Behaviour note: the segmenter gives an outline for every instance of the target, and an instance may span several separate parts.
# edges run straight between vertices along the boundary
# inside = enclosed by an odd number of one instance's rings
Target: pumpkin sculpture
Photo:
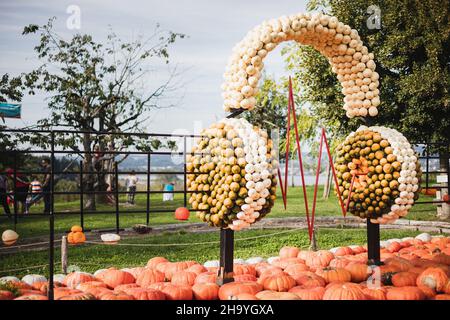
[[[337,156],[335,164],[342,201],[347,202],[351,213],[362,218],[370,218],[373,223],[391,223],[408,213],[419,193],[421,171],[417,156],[406,138],[399,132],[393,129],[378,126],[368,127],[362,126],[355,132],[351,133],[337,149]],[[390,252],[396,252],[402,248],[397,242],[389,248]]]
[[[232,229],[237,231],[248,227],[269,213],[274,204],[277,180],[275,176],[278,165],[273,144],[266,131],[257,128],[244,119],[223,119],[201,132],[202,137],[192,149],[192,154],[187,156],[188,184],[191,195],[189,202],[194,210],[199,209],[203,211],[197,211],[197,217],[212,226]]]
[[[76,245],[77,244],[81,244],[85,242],[86,240],[85,234],[83,232],[82,228],[79,226],[72,226],[71,231],[68,235],[67,238],[68,243]]]

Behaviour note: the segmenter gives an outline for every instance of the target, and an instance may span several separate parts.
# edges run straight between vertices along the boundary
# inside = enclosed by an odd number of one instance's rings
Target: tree
[[[84,171],[93,171],[93,158],[91,153],[95,145],[100,154],[106,151],[119,151],[131,145],[135,145],[139,148],[149,148],[149,139],[137,139],[119,133],[130,132],[141,132],[143,123],[148,119],[149,111],[153,109],[170,107],[174,104],[165,105],[161,99],[177,88],[175,81],[178,74],[176,68],[170,71],[166,80],[155,88],[150,88],[146,77],[151,74],[150,64],[159,61],[169,64],[169,46],[178,39],[185,38],[184,34],[163,31],[157,24],[154,34],[147,38],[139,37],[135,40],[127,42],[121,40],[111,31],[108,36],[106,43],[96,42],[90,34],[76,34],[66,41],[53,30],[53,18],[44,26],[31,25],[24,27],[23,35],[38,33],[40,38],[38,45],[34,49],[39,59],[44,62],[40,67],[26,75],[26,83],[31,93],[40,90],[49,93],[48,106],[51,111],[50,117],[40,120],[37,126],[43,128],[65,127],[85,132],[81,134],[61,135],[57,137],[57,143],[67,148],[78,150],[81,144],[80,154],[83,158]],[[87,191],[94,189],[95,176],[90,173],[87,177]],[[97,185],[100,190],[106,190],[105,175]],[[110,167],[115,157],[109,157],[103,166],[105,170]],[[91,196],[87,201],[89,209],[95,209],[95,203]],[[94,135],[90,132],[107,132],[112,134]]]
[[[21,77],[12,77],[7,73],[0,78],[0,102],[21,102],[23,95],[23,83]],[[14,160],[10,153],[6,153],[5,151],[10,150],[14,148],[16,144],[16,140],[14,136],[4,132],[1,132],[1,129],[6,127],[4,125],[0,125],[0,163],[4,166],[12,166],[15,160],[17,165],[17,163],[22,163],[24,160],[24,156],[20,155],[16,155],[16,157]]]
[[[378,124],[396,128],[412,141],[431,141],[438,142],[450,140],[450,56],[450,2],[433,0],[415,1],[379,0],[369,3],[381,7],[381,18],[382,26],[380,30],[368,29],[366,22],[369,17],[367,1],[361,0],[350,1],[334,0],[310,1],[309,8],[335,16],[341,21],[357,29],[364,43],[375,56],[376,69],[380,76],[380,89],[381,101],[379,116],[373,120]],[[295,44],[284,51],[285,58],[289,69],[293,71],[303,90],[302,100],[312,103],[314,114],[326,121],[328,126],[345,135],[363,123],[362,119],[347,119],[342,108],[343,98],[341,88],[326,59],[313,49]]]

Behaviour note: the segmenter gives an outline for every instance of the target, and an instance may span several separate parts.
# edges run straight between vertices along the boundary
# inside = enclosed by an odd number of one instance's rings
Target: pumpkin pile
[[[251,30],[244,39],[235,45],[224,74],[224,82],[222,86],[224,103],[223,107],[227,111],[234,109],[245,109],[250,110],[255,107],[258,90],[258,84],[264,66],[263,60],[279,43],[292,40],[306,45],[310,45],[327,57],[342,86],[342,92],[344,96],[344,108],[349,118],[357,116],[376,116],[378,112],[377,108],[380,103],[379,92],[379,76],[375,69],[374,55],[368,52],[368,48],[364,46],[357,31],[349,26],[339,22],[337,18],[319,13],[300,13],[266,21]]]
[[[234,266],[234,282],[228,283],[220,287],[216,284],[218,268],[214,262],[208,262],[203,265],[195,261],[170,262],[163,257],[152,257],[145,266],[121,269],[112,268],[99,270],[93,274],[82,272],[74,272],[67,275],[56,275],[54,294],[56,300],[218,300],[402,300],[450,300],[450,237],[432,237],[428,234],[422,234],[414,238],[393,239],[381,242],[381,258],[384,263],[381,267],[367,265],[367,251],[364,246],[354,245],[313,252],[302,250],[296,247],[282,247],[278,256],[265,259],[257,256],[246,260],[236,259]],[[28,275],[20,280],[14,277],[0,278],[0,300],[47,300],[48,282],[45,277],[38,275]]]
[[[71,227],[71,231],[68,235],[67,237],[68,243],[73,244],[81,244],[85,242],[87,240],[86,239],[85,235],[81,226],[78,226],[76,225]]]
[[[335,163],[335,167],[338,180],[340,194],[344,203],[349,205],[348,208],[351,213],[362,218],[370,218],[373,223],[391,223],[407,214],[419,195],[421,170],[418,159],[410,144],[404,136],[396,130],[384,127],[363,127],[348,136],[345,140],[337,149],[337,157]]]
[[[265,131],[253,126],[244,119],[224,119],[202,131],[202,137],[192,149],[192,153],[187,158],[187,181],[188,191],[192,193],[189,202],[196,212],[197,217],[213,226],[235,230],[246,228],[269,213],[275,201],[276,171],[278,164],[272,142]]]

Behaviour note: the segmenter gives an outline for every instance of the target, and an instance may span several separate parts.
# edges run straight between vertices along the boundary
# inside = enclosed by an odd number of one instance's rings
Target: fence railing
[[[188,207],[187,174],[201,174],[193,172],[187,172],[186,159],[189,139],[199,138],[199,135],[182,134],[132,133],[93,132],[62,130],[34,130],[4,129],[1,134],[30,134],[49,135],[46,148],[31,148],[26,147],[2,150],[3,156],[12,160],[12,168],[8,171],[0,171],[0,175],[7,175],[11,178],[13,187],[11,191],[6,191],[6,196],[11,198],[14,203],[13,208],[14,228],[16,228],[20,217],[33,217],[53,215],[79,215],[81,228],[85,228],[85,216],[97,214],[115,214],[115,230],[118,234],[121,230],[120,219],[121,214],[145,214],[145,224],[149,226],[151,213],[173,212],[176,208],[152,208],[151,195],[156,194],[182,194],[184,207]],[[93,141],[98,141],[100,136],[121,136],[154,139],[176,138],[181,142],[176,151],[131,150],[131,148],[123,150],[78,150],[77,146],[72,146],[73,150],[63,149],[56,141],[59,135],[68,135],[76,135],[88,134],[94,136]],[[50,198],[50,210],[42,213],[34,213],[26,215],[19,214],[18,201],[18,196],[27,197],[18,190],[17,182],[25,175],[50,175],[50,189],[41,191],[42,196]],[[139,176],[146,175],[146,184],[144,190],[135,190],[134,195],[145,194],[145,208],[136,210],[121,210],[119,204],[121,195],[128,195],[131,191],[121,190],[118,176],[132,173]],[[158,175],[169,175],[182,176],[182,190],[152,190],[151,178]],[[28,169],[18,166],[18,158],[22,155],[48,155],[50,168],[44,170]],[[145,157],[146,170],[119,170],[120,165],[116,158],[122,156],[127,157],[131,155]],[[111,210],[90,210],[85,207],[86,197],[92,198],[99,195],[108,195],[114,200],[111,204]],[[79,197],[79,210],[69,210],[59,211],[55,209],[55,196],[72,195]],[[181,161],[171,169],[157,170],[152,170],[152,159],[156,156],[174,156],[183,157]],[[74,177],[78,180],[78,190],[67,191],[55,190],[58,175],[64,175]],[[83,158],[87,155],[94,156],[98,155],[110,157],[106,161],[111,161],[112,166],[104,170],[102,161],[106,160],[99,160],[102,169],[97,169],[91,164],[87,164]],[[71,170],[56,170],[55,165],[58,160],[58,156],[70,156],[75,155],[80,159],[74,167],[74,159],[70,164]],[[109,190],[101,190],[97,187],[92,187],[92,179],[104,185],[106,175],[110,177]],[[7,215],[0,215],[1,219]],[[87,185],[88,181],[91,185]]]

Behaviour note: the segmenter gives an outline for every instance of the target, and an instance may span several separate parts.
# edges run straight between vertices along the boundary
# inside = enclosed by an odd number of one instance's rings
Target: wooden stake
[[[62,272],[63,274],[67,274],[68,260],[68,246],[67,237],[65,236],[62,237],[61,250],[61,266]]]

